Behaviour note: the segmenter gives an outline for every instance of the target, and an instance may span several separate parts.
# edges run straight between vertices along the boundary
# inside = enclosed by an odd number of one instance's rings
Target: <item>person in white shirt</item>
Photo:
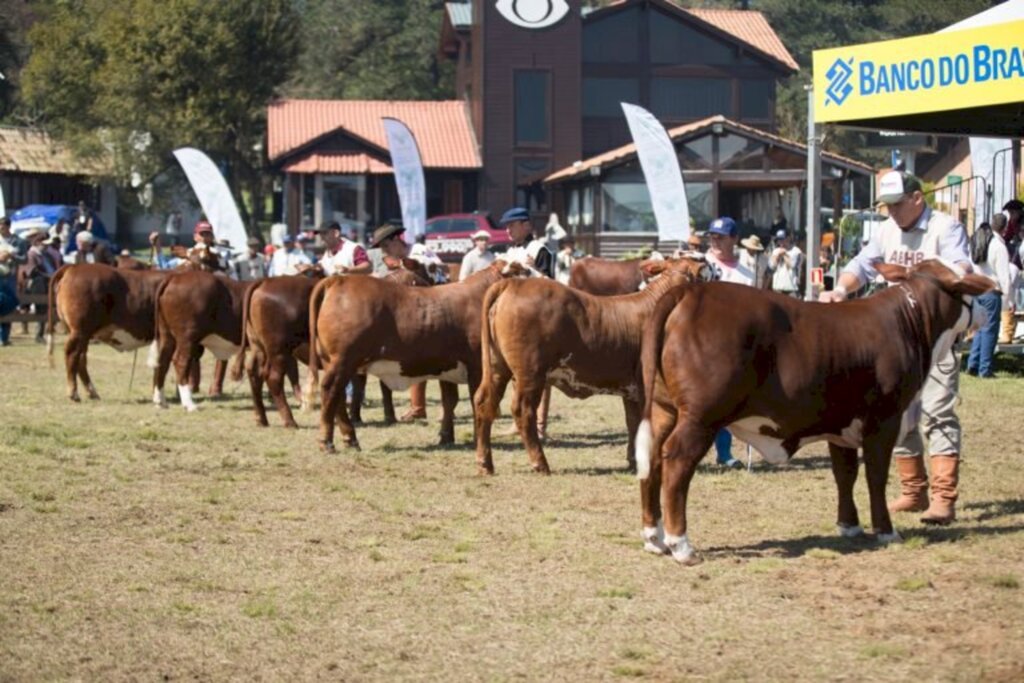
[[[568,235],[559,241],[558,253],[556,254],[555,267],[555,280],[563,284],[569,285],[571,277],[571,270],[572,266],[576,260],[575,242],[573,237]],[[664,260],[664,257],[656,251],[652,251],[651,260]]]
[[[246,281],[253,281],[262,279],[267,277],[267,261],[261,251],[261,241],[254,237],[247,240],[247,253],[239,256],[234,259],[234,267],[239,280]]]
[[[462,260],[459,272],[459,282],[463,281],[477,272],[484,270],[494,262],[495,256],[488,248],[490,234],[484,230],[479,230],[471,236],[474,246],[471,250],[466,253]]]
[[[365,248],[357,242],[342,237],[340,224],[334,220],[322,224],[317,231],[325,245],[325,250],[319,264],[323,269],[325,275],[370,274],[373,269]]]
[[[707,232],[710,240],[710,248],[706,256],[708,261],[716,271],[719,280],[753,287],[756,278],[755,271],[743,264],[736,252],[738,237],[738,227],[731,217],[721,217],[712,221]],[[743,465],[731,455],[732,435],[728,430],[722,429],[715,436],[716,461],[720,465],[728,468],[742,469]]]
[[[282,237],[282,247],[274,251],[269,268],[269,276],[297,275],[312,266],[312,261],[307,254],[296,246],[296,239],[294,235],[287,234]]]
[[[739,259],[742,264],[753,272],[755,276],[753,286],[758,289],[767,289],[769,284],[768,275],[768,260],[764,252],[764,247],[757,235],[753,235],[739,242],[744,249],[739,255]]]
[[[789,233],[784,230],[776,232],[776,246],[769,259],[769,267],[773,270],[772,283],[772,290],[800,299],[802,295],[800,288],[800,274],[803,264],[803,255],[799,248],[795,246]]]
[[[1004,294],[1010,294],[1009,253],[1002,235],[1006,227],[1007,220],[1001,213],[993,217],[992,226],[985,222],[978,226],[971,240],[971,258],[976,272],[989,278],[995,285],[995,289],[979,296],[974,299],[985,309],[988,316],[986,322],[976,333],[973,339],[967,365],[967,373],[985,378],[994,377],[993,358],[998,338]]]

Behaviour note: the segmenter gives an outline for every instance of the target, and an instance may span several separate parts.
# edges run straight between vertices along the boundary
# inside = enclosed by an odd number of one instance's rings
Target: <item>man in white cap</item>
[[[459,281],[463,281],[475,273],[484,270],[495,260],[495,256],[488,248],[490,234],[485,230],[480,229],[471,236],[474,247],[466,253],[462,260],[459,272]]]
[[[929,443],[931,478],[931,498],[929,503],[928,491],[929,483],[923,457],[924,444],[920,430],[914,428],[897,445],[894,454],[901,483],[901,496],[889,506],[891,511],[925,511],[920,521],[930,524],[948,524],[955,519],[955,504],[958,494],[959,456],[961,445],[961,427],[956,411],[960,364],[952,348],[944,356],[932,359],[933,364],[918,400],[908,408],[908,415],[920,415],[921,426]],[[879,202],[888,205],[888,217],[872,236],[870,241],[839,275],[837,287],[819,296],[823,302],[841,301],[877,277],[876,264],[885,263],[912,266],[928,258],[940,258],[968,272],[972,271],[965,228],[951,216],[932,209],[925,203],[920,180],[908,173],[894,170],[881,177],[878,196]]]

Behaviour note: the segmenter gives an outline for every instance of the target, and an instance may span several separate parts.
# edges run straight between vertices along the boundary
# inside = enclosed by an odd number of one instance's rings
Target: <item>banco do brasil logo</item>
[[[840,107],[855,88],[849,83],[853,73],[851,65],[853,59],[846,61],[838,57],[826,73],[828,84],[826,91],[826,105],[833,103]]]

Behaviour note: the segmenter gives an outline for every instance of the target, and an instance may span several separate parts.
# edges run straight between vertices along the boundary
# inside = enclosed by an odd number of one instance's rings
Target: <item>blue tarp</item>
[[[25,206],[11,214],[12,228],[17,232],[17,222],[22,221],[42,221],[52,227],[58,220],[62,218],[69,222],[73,235],[78,231],[73,223],[77,216],[78,210],[77,206],[69,205],[51,205],[35,204]],[[93,223],[92,231],[95,237],[111,242],[110,238],[105,226],[97,213],[90,210]],[[73,240],[62,250],[66,253],[76,250],[76,246]]]

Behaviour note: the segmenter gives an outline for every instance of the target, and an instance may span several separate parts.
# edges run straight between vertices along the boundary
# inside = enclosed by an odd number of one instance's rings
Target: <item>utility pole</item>
[[[812,269],[819,267],[820,258],[821,182],[821,126],[815,123],[814,112],[814,94],[812,86],[806,86],[808,107],[807,172],[807,211],[806,230],[805,299],[811,300],[813,295],[812,276]]]

